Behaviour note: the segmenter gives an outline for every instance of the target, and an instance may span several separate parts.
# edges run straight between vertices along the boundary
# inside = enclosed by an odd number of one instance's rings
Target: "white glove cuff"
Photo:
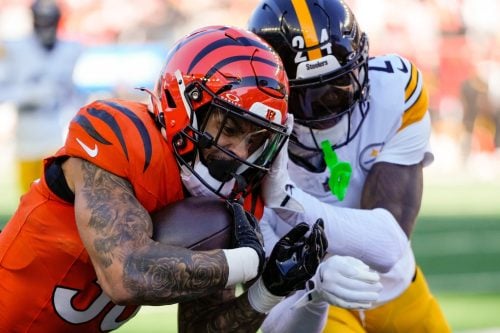
[[[251,306],[258,312],[263,313],[267,313],[277,304],[285,298],[281,296],[276,296],[269,292],[265,286],[263,282],[261,276],[248,290],[248,299]]]
[[[225,255],[229,270],[228,279],[226,287],[233,286],[239,283],[244,283],[251,280],[257,276],[258,272],[259,262],[259,258],[255,250],[249,247],[240,247],[242,248],[228,249],[222,249]]]

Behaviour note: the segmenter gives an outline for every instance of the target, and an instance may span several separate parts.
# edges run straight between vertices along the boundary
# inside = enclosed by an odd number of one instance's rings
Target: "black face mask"
[[[326,165],[322,151],[310,150],[303,148],[295,142],[291,140],[289,143],[289,151],[288,149],[290,159],[296,164],[302,167],[311,172],[318,173],[322,172],[326,169]]]

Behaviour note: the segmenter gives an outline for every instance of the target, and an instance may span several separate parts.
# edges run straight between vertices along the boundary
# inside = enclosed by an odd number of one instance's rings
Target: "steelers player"
[[[341,0],[261,0],[249,20],[249,29],[270,43],[282,59],[290,82],[289,112],[294,115],[295,122],[289,146],[288,179],[284,167],[274,172],[282,172],[283,186],[274,193],[275,203],[266,202],[275,209],[266,212],[262,226],[266,247],[272,247],[275,240],[293,225],[301,221],[314,221],[315,216],[324,216],[329,245],[328,252],[342,260],[342,256],[355,256],[381,275],[382,290],[377,300],[372,302],[356,293],[339,288],[338,279],[350,280],[362,263],[344,259],[345,269],[343,276],[329,276],[320,265],[315,277],[306,284],[306,290],[295,294],[273,309],[263,325],[263,332],[370,332],[449,332],[450,328],[435,297],[431,294],[422,271],[416,263],[410,240],[420,208],[423,188],[423,168],[434,159],[428,145],[431,127],[428,109],[428,96],[421,73],[412,62],[395,53],[369,58],[368,36],[362,31],[349,7]],[[336,292],[344,301],[332,297]]]

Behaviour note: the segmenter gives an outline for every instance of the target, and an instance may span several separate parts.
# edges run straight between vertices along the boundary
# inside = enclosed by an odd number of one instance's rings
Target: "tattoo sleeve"
[[[420,209],[423,189],[423,179],[422,164],[406,166],[382,162],[374,165],[367,177],[363,191],[361,202],[361,208],[367,209],[380,208],[384,208],[391,212],[400,225],[405,234],[410,237],[414,227],[418,213]]]
[[[97,272],[122,288],[129,295],[127,301],[136,304],[170,304],[189,300],[212,293],[223,288],[227,280],[228,269],[224,254],[221,250],[198,252],[152,241],[152,223],[150,215],[136,199],[131,184],[126,180],[108,172],[84,160],[81,164],[81,184],[75,192],[75,206],[80,233],[91,257]]]
[[[183,333],[214,332],[212,333],[231,332],[239,333],[257,332],[266,316],[256,311],[250,306],[246,292],[236,298],[234,289],[225,289],[191,302],[180,303],[178,310],[178,331]]]

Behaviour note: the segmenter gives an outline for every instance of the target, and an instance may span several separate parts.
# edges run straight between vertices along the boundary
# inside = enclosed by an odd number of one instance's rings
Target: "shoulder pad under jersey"
[[[392,95],[402,94],[402,109],[403,113],[402,118],[402,122],[399,131],[411,124],[420,121],[424,116],[428,109],[429,99],[422,74],[412,62],[396,54],[389,54],[381,56],[370,58],[369,65],[369,75],[371,84],[383,84],[384,88],[390,91]]]
[[[64,149],[67,155],[79,157],[119,176],[127,178],[131,172],[145,172],[151,164],[153,145],[157,144],[159,133],[148,114],[147,106],[141,103],[116,100],[99,100],[91,103],[82,108],[71,121]]]

